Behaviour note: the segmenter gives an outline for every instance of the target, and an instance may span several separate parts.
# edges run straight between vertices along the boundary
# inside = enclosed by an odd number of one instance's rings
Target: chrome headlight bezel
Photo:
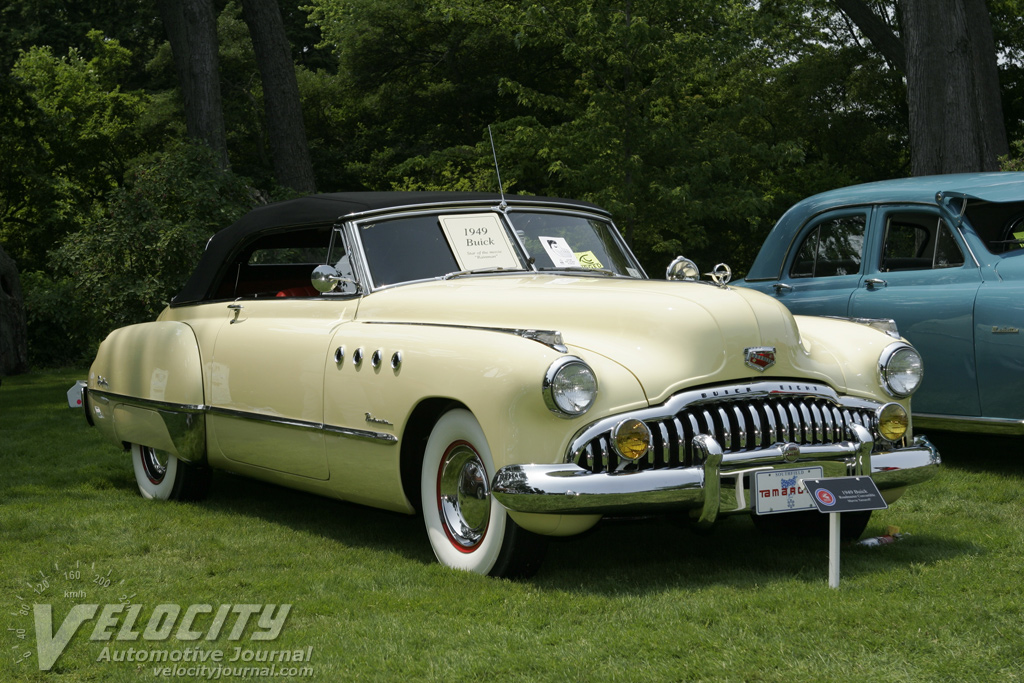
[[[923,379],[923,360],[918,352],[909,344],[905,342],[899,342],[888,345],[880,356],[878,365],[880,382],[885,391],[891,396],[902,399],[911,396],[920,386]],[[913,377],[917,380],[911,385],[905,380],[909,377]],[[911,371],[908,375],[907,369]]]
[[[542,391],[545,404],[552,413],[564,418],[574,418],[585,414],[595,403],[598,393],[598,384],[596,375],[587,363],[577,356],[561,356],[550,365],[545,374],[542,385]],[[575,398],[570,397],[566,392],[570,390],[583,393]],[[572,373],[578,373],[576,381],[571,381]]]

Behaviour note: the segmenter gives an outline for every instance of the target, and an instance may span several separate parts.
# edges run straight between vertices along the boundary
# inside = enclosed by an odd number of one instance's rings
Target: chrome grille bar
[[[652,432],[653,445],[649,453],[635,463],[638,470],[692,467],[701,454],[694,453],[693,438],[701,434],[712,436],[721,446],[728,461],[730,454],[745,454],[732,459],[762,460],[775,454],[781,444],[794,443],[805,449],[839,443],[848,439],[849,425],[856,424],[872,431],[875,406],[865,401],[863,406],[842,406],[830,397],[812,394],[803,396],[766,394],[749,397],[744,396],[682,407],[676,414],[667,416],[660,415],[644,420]],[[594,473],[614,471],[620,467],[620,460],[611,445],[610,429],[593,436],[566,459]]]

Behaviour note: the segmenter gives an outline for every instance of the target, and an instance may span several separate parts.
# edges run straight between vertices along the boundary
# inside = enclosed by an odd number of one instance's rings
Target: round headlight
[[[892,442],[900,440],[905,434],[909,426],[909,420],[908,415],[903,406],[897,403],[888,403],[879,408],[876,413],[876,417],[879,434],[888,441]]]
[[[918,389],[923,378],[923,362],[917,351],[912,347],[903,343],[897,343],[886,348],[880,359],[879,364],[882,383],[887,392],[896,397],[903,398],[911,395]]]
[[[582,360],[573,356],[562,356],[549,367],[543,382],[543,392],[546,405],[553,412],[563,417],[571,418],[584,414],[594,403],[598,390],[596,377],[592,369]]]
[[[650,448],[652,441],[652,433],[645,423],[637,419],[628,419],[621,422],[614,427],[612,433],[612,442],[616,452],[623,457],[629,460],[634,461],[644,456]]]

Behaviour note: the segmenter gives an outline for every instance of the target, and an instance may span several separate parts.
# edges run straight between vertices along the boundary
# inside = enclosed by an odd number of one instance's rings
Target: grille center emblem
[[[781,448],[782,456],[787,463],[794,463],[800,458],[800,448],[797,444],[789,442],[782,445]]]
[[[744,350],[745,356],[745,364],[750,367],[761,372],[774,365],[776,361],[776,349],[773,347],[751,347]]]

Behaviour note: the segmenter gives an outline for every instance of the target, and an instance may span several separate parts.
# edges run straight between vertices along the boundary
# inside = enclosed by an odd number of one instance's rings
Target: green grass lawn
[[[84,371],[68,371],[4,378],[0,393],[0,681],[89,681],[200,680],[200,676],[157,676],[150,662],[105,661],[103,652],[213,650],[313,651],[308,662],[277,665],[312,669],[306,680],[572,681],[1011,681],[1024,679],[1024,524],[1020,494],[1024,464],[1015,441],[947,439],[940,474],[873,518],[866,535],[880,535],[892,524],[906,534],[899,542],[881,547],[843,546],[841,587],[829,589],[826,542],[761,537],[746,518],[729,519],[710,535],[698,535],[661,519],[604,523],[586,535],[553,542],[538,577],[519,583],[448,571],[435,563],[419,519],[373,510],[216,473],[209,499],[197,505],[145,501],[137,494],[129,460],[66,406],[65,391]],[[254,615],[237,641],[229,638],[234,616],[215,638],[118,641],[93,640],[95,620],[83,624],[50,671],[38,671],[31,604],[51,604],[55,632],[75,604],[117,604],[141,605],[138,633],[158,606],[293,605],[275,641],[251,640],[261,629]],[[272,675],[229,676],[231,680],[282,680],[279,670]],[[213,619],[203,614],[193,625],[205,635]]]

